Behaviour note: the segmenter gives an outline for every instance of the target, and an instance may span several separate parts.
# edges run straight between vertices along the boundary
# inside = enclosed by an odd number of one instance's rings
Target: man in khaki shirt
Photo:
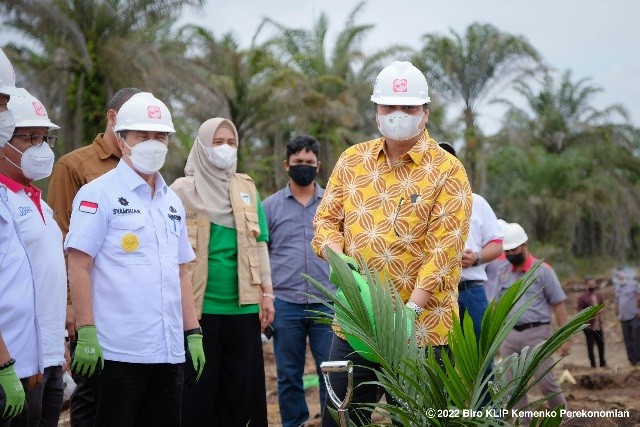
[[[54,211],[54,217],[64,236],[68,233],[73,201],[77,192],[82,186],[116,167],[121,156],[113,129],[117,113],[122,105],[140,90],[135,88],[123,88],[114,95],[107,105],[107,125],[104,133],[98,134],[90,145],[84,146],[62,156],[55,164],[49,182],[47,202]],[[94,393],[97,389],[97,384],[93,386],[93,380],[73,375],[77,386],[70,403],[71,424],[78,427],[94,425],[96,410]],[[66,326],[70,341],[75,345],[76,335],[75,318],[68,292],[67,303]]]

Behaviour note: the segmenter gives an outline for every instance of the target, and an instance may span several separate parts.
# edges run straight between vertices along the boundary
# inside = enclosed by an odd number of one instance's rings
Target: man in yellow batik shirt
[[[428,85],[422,72],[408,62],[395,61],[377,75],[371,99],[375,104],[377,124],[383,137],[350,147],[342,154],[333,171],[314,220],[315,235],[312,248],[323,257],[327,247],[366,263],[369,267],[387,275],[408,307],[417,313],[416,335],[420,347],[433,346],[437,357],[447,348],[447,336],[452,327],[452,315],[458,313],[457,290],[461,272],[461,259],[469,227],[472,199],[471,189],[463,166],[457,159],[447,154],[428,134],[425,128],[429,113]],[[355,368],[352,404],[376,402],[379,396],[376,386],[360,383],[375,380],[375,374],[369,369]],[[356,366],[375,366],[362,357],[340,336],[334,335],[329,360],[352,360]],[[331,387],[341,399],[346,394],[347,374],[331,374]],[[358,419],[370,419],[370,411],[362,408],[350,411],[352,423],[360,426]],[[323,411],[322,427],[336,425],[328,411]]]

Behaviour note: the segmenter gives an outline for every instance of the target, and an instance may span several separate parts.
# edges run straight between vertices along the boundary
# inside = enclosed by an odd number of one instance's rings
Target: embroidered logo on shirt
[[[79,207],[79,211],[87,213],[94,214],[96,213],[98,208],[98,204],[94,202],[88,201],[81,201]]]
[[[169,207],[170,212],[175,213],[177,213],[177,210],[172,206]]]
[[[22,207],[18,207],[19,213],[21,217],[33,212],[33,210],[28,206],[24,206]]]
[[[139,240],[136,234],[130,233],[126,233],[121,239],[121,246],[124,251],[128,253],[131,253],[136,251],[139,245]]]
[[[248,205],[252,204],[251,203],[251,198],[249,194],[245,193],[240,193],[240,196],[244,203]]]
[[[119,203],[123,206],[128,206],[129,202],[123,197],[119,197],[118,202],[119,200]]]

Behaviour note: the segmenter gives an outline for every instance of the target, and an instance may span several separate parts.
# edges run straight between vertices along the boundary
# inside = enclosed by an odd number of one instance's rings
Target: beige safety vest
[[[237,252],[239,305],[258,304],[261,293],[261,281],[256,239],[260,234],[260,229],[257,211],[257,191],[252,178],[245,174],[237,173],[231,176],[229,183],[230,198],[237,232]],[[198,317],[201,317],[203,302],[208,279],[208,259],[211,221],[203,214],[186,209],[186,223],[190,242],[196,255],[195,261],[188,263],[187,267],[191,275],[193,289]]]

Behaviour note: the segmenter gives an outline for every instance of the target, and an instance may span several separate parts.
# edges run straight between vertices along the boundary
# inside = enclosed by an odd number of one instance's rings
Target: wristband
[[[190,335],[198,334],[203,335],[201,327],[196,327],[198,328],[195,328],[187,330],[184,331],[184,336],[186,337]]]
[[[7,361],[7,362],[1,365],[0,366],[0,370],[2,370],[7,368],[15,364],[15,359],[11,358]]]
[[[482,264],[483,259],[481,255],[480,251],[476,252],[475,253],[476,257],[476,261],[474,262],[473,266],[478,266],[481,264]]]
[[[409,301],[406,303],[406,307],[414,311],[415,312],[417,317],[419,317],[422,313],[424,310],[425,309],[419,306],[414,302],[413,301]]]
[[[273,300],[271,301],[275,301],[275,295],[271,293],[264,293],[261,295],[265,298],[269,298]]]

